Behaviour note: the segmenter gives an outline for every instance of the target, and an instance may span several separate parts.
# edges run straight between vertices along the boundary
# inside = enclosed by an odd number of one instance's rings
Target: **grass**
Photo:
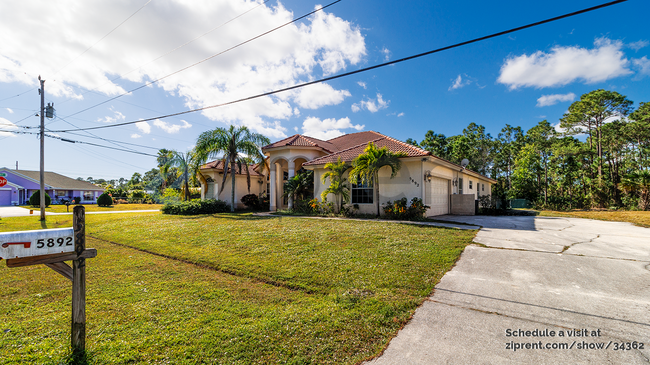
[[[564,217],[570,217],[592,219],[610,221],[629,222],[638,225],[638,226],[650,228],[650,211],[587,211],[583,210],[563,211],[545,211],[547,210],[539,212],[541,216]]]
[[[308,363],[353,364],[377,355],[405,323],[473,238],[475,231],[469,231],[378,222],[339,221],[256,217],[246,214],[222,214],[211,216],[180,217],[152,214],[87,215],[88,247],[98,248],[98,257],[87,261],[87,284],[88,350],[91,364],[149,363],[218,364]],[[69,340],[70,284],[45,266],[8,269],[3,264],[0,268],[0,297],[4,298],[0,312],[0,364],[25,363],[58,363],[66,358]],[[0,220],[0,231],[39,229],[41,224],[33,217],[17,217]],[[47,228],[71,226],[71,216],[49,216]]]
[[[120,204],[114,205],[107,207],[101,207],[95,204],[84,204],[86,212],[96,212],[119,211],[142,210],[159,210],[162,208],[162,204]],[[74,206],[75,205],[71,204],[68,209],[65,205],[51,205],[45,208],[46,212],[59,213],[72,212]],[[36,208],[26,205],[20,207],[28,209],[32,209],[36,212],[40,210],[37,206]]]

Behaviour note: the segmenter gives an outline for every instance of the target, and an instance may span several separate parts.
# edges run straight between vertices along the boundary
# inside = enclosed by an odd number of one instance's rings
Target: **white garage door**
[[[433,177],[430,184],[430,189],[429,193],[430,199],[430,203],[426,204],[430,206],[430,208],[427,212],[427,216],[443,215],[449,213],[449,195],[448,180],[440,178]],[[429,202],[429,199],[426,200]]]

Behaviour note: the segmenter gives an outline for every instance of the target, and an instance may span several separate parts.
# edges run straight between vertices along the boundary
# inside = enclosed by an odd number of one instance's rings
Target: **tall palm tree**
[[[229,129],[221,128],[217,128],[213,130],[204,132],[199,136],[194,150],[198,161],[204,161],[210,158],[222,157],[223,167],[223,177],[220,192],[223,191],[228,174],[230,172],[231,180],[231,211],[234,212],[235,202],[235,180],[236,166],[240,167],[238,172],[242,173],[242,166],[246,173],[248,190],[250,193],[250,175],[248,167],[254,161],[261,163],[264,161],[264,156],[261,151],[261,147],[265,145],[270,144],[270,140],[262,134],[251,132],[247,127],[243,126],[238,127],[230,126]]]
[[[173,160],[174,155],[173,151],[165,149],[159,149],[157,159],[160,175],[162,178],[161,193],[163,193],[166,188],[168,178],[170,173],[171,164],[172,158]]]
[[[329,177],[330,184],[326,190],[321,193],[321,199],[325,200],[327,195],[331,194],[335,195],[336,199],[337,208],[339,212],[344,202],[348,201],[350,196],[349,191],[349,187],[345,182],[347,181],[343,176],[350,167],[347,163],[343,162],[339,156],[337,162],[328,163],[323,167],[328,170],[329,170],[322,175],[321,179],[323,184]]]
[[[171,160],[170,160],[168,165],[178,167],[182,179],[183,185],[184,200],[189,200],[190,196],[189,188],[190,178],[190,171],[194,176],[198,167],[196,162],[197,160],[194,151],[190,151],[186,153],[179,152],[175,151],[170,151],[172,156]]]
[[[373,185],[376,192],[376,197],[377,217],[380,217],[379,190],[379,182],[378,173],[381,168],[388,166],[391,170],[391,178],[395,177],[401,166],[400,156],[405,158],[406,154],[402,152],[392,153],[386,147],[378,148],[371,141],[362,154],[356,157],[352,162],[352,169],[349,175],[350,181],[354,184],[360,183]]]

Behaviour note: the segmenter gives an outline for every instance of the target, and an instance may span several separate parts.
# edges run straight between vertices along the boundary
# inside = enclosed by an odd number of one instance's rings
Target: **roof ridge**
[[[384,135],[378,132],[370,130],[371,131],[363,131],[352,133],[343,134],[341,135],[325,141],[328,142],[332,143],[331,141],[338,139],[356,134],[365,133],[373,133],[379,135],[384,136]]]
[[[410,148],[415,149],[419,151],[423,152],[429,155],[431,155],[433,154],[429,151],[402,141],[401,141],[389,136],[386,136],[386,138],[401,144]]]
[[[384,136],[380,138],[358,144],[342,150],[334,152],[324,156],[308,161],[309,165],[316,161],[326,158],[332,155],[339,154],[341,154],[349,150],[365,145],[379,141],[387,137],[388,136]]]

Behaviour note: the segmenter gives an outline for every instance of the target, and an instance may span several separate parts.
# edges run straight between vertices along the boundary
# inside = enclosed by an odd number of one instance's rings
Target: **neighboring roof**
[[[378,148],[387,147],[389,151],[394,153],[401,152],[405,153],[407,157],[415,157],[432,156],[431,152],[422,149],[381,134],[374,132],[364,132],[367,133],[374,133],[375,139],[369,141],[365,141],[360,144],[356,145],[332,154],[315,159],[303,164],[303,166],[319,165],[337,161],[340,156],[342,161],[349,162],[361,154],[367,146],[369,142],[373,142]],[[352,135],[349,135],[353,137],[344,142],[351,143],[366,138],[371,135],[367,134],[360,138],[356,138]]]
[[[88,182],[74,179],[53,172],[45,171],[44,174],[44,183],[52,189],[73,190],[91,190],[104,191],[104,189]],[[40,171],[18,170],[3,168],[2,170],[28,178],[36,183],[40,183]]]
[[[323,149],[327,152],[334,152],[340,149],[328,141],[324,141],[311,137],[310,137],[297,134],[266,146],[262,147],[262,150],[272,148],[292,146],[303,147],[318,147]]]
[[[201,166],[201,169],[214,169],[223,171],[223,167],[224,165],[222,160],[216,160],[207,163]],[[250,165],[248,166],[249,174],[252,176],[264,176],[261,174],[257,171],[258,167],[258,165]],[[239,175],[245,175],[245,170],[241,169],[243,170],[236,170],[236,174]]]

